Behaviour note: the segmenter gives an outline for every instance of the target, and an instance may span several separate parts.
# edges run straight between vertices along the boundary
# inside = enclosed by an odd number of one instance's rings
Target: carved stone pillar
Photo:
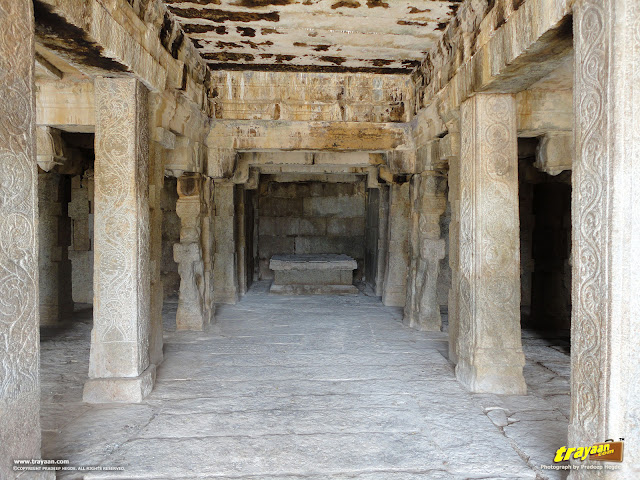
[[[523,376],[524,357],[521,344],[520,313],[520,295],[517,136],[514,98],[510,95],[494,94],[479,94],[462,103],[461,110],[460,197],[459,276],[458,281],[459,337],[456,376],[470,391],[504,394],[525,394],[527,389]]]
[[[437,300],[437,284],[440,267],[440,261],[445,257],[445,241],[441,238],[440,225],[440,218],[446,209],[446,179],[432,172],[413,176],[411,187],[411,220],[410,263],[406,302],[404,316],[404,323],[413,328],[426,331],[440,331],[442,324],[439,304]]]
[[[68,178],[60,174],[43,172],[38,175],[39,211],[39,287],[40,321],[41,325],[55,326],[68,319],[73,310],[73,301],[71,295],[71,264],[68,257],[68,248],[70,241],[70,221],[67,213],[69,189]]]
[[[235,304],[238,300],[238,291],[236,247],[236,229],[234,216],[235,212],[234,203],[234,183],[227,180],[216,180],[214,196],[215,211],[214,222],[215,247],[213,275],[214,279],[214,297],[216,303]]]
[[[35,143],[34,50],[34,19],[31,0],[11,0],[0,4],[0,107],[0,340],[0,471],[0,478],[14,478],[13,459],[40,458],[40,420],[38,278],[38,219],[37,198],[38,194]]]
[[[382,300],[384,305],[404,307],[406,299],[406,292],[409,263],[410,202],[409,194],[410,185],[408,182],[401,184],[391,184],[390,193],[387,237],[388,245],[384,289]]]
[[[176,212],[181,220],[180,243],[174,244],[174,259],[178,264],[178,270],[181,277],[178,307],[176,317],[177,330],[203,330],[209,319],[206,314],[205,295],[206,286],[205,284],[203,254],[201,244],[202,224],[204,203],[202,198],[203,182],[202,176],[197,173],[189,173],[178,178],[177,186],[179,198],[176,205]]]
[[[150,301],[148,163],[149,145],[147,89],[135,79],[97,77],[95,81],[96,127],[95,144],[95,211],[94,306],[94,320],[90,356],[89,379],[84,388],[84,400],[88,402],[140,402],[152,389],[155,378],[155,366],[150,364],[149,349],[150,323]]]
[[[624,457],[619,470],[600,471],[597,478],[616,479],[640,478],[640,295],[640,138],[640,4],[630,0],[579,0],[574,7],[575,80],[574,85],[575,125],[575,158],[573,166],[572,232],[573,284],[571,350],[571,415],[568,447],[585,446],[608,439],[625,438]],[[591,470],[571,470],[571,479],[595,478]]]

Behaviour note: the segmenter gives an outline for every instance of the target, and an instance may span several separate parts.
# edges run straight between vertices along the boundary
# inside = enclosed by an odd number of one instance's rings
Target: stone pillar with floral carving
[[[28,0],[13,0],[0,2],[0,300],[0,473],[0,478],[15,478],[12,459],[40,458],[40,426],[38,259],[38,192],[35,141],[34,50],[34,22],[32,2]]]
[[[148,93],[145,86],[133,78],[99,78],[95,79],[96,130],[95,145],[94,285],[94,322],[91,345],[89,379],[85,385],[83,399],[88,402],[139,402],[152,390],[155,379],[155,366],[150,363],[149,347],[150,327],[150,303],[148,163],[149,148]]]
[[[200,173],[187,173],[178,178],[177,187],[179,196],[176,207],[176,213],[181,219],[180,242],[174,245],[174,259],[178,264],[178,270],[181,278],[178,307],[176,317],[177,330],[201,330],[210,322],[206,314],[205,297],[206,286],[204,272],[203,251],[201,243],[202,235],[202,224],[204,203],[202,197],[204,182]]]
[[[574,8],[575,79],[574,83],[575,147],[572,181],[572,240],[573,278],[571,352],[571,414],[568,446],[586,446],[609,439],[625,438],[624,459],[617,470],[599,471],[597,478],[616,479],[640,478],[640,319],[640,149],[640,3],[630,0],[578,0]],[[593,470],[571,470],[570,479],[594,478]]]
[[[520,280],[517,134],[515,99],[511,94],[478,94],[463,103],[461,109],[461,124],[459,234],[458,304],[459,326],[457,377],[470,391],[503,394],[526,394],[526,386],[523,375],[524,358],[521,342],[520,313]]]
[[[413,176],[411,187],[411,215],[410,260],[409,277],[407,289],[407,297],[404,314],[404,323],[413,328],[426,331],[440,331],[442,324],[439,305],[437,299],[437,285],[440,268],[440,261],[445,257],[445,241],[441,238],[440,219],[446,208],[446,178],[434,172],[426,172]]]

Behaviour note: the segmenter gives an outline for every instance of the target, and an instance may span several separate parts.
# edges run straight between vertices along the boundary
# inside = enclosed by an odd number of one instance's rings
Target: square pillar
[[[573,276],[571,342],[571,412],[568,447],[580,447],[610,439],[624,438],[624,461],[617,465],[621,469],[598,472],[597,478],[616,479],[640,478],[640,299],[640,132],[640,6],[635,0],[579,0],[574,7],[575,76],[574,80],[575,138],[575,154],[572,179],[572,254]],[[572,480],[596,477],[592,470],[571,470]]]
[[[39,340],[38,257],[38,193],[35,144],[34,43],[34,20],[31,0],[11,0],[0,3],[0,55],[2,66],[0,77],[0,183],[0,424],[0,478],[15,478],[16,474],[13,470],[13,459],[25,459],[40,458],[41,433],[40,428]]]
[[[470,391],[501,394],[526,394],[526,386],[522,372],[525,361],[521,343],[520,312],[520,275],[517,136],[515,98],[510,94],[479,94],[464,102],[461,107],[460,191],[458,305],[459,328],[457,377]]]
[[[387,239],[387,245],[384,290],[382,297],[383,305],[404,307],[406,299],[407,280],[409,265],[409,243],[410,219],[410,184],[407,182],[402,184],[392,184],[390,188]]]
[[[214,290],[214,298],[216,304],[235,304],[238,300],[237,257],[236,252],[236,231],[234,199],[235,184],[228,180],[215,180],[214,187],[214,203],[215,207],[214,226],[214,263],[213,268]]]
[[[94,323],[92,332],[89,374],[90,378],[85,385],[83,399],[88,402],[139,402],[151,391],[155,378],[155,366],[150,363],[149,347],[150,327],[150,271],[149,260],[150,238],[149,229],[148,166],[149,142],[147,89],[135,79],[97,77],[95,82],[96,128],[95,142],[94,291]]]
[[[432,172],[413,175],[411,186],[411,214],[410,265],[408,278],[407,295],[403,323],[409,327],[424,331],[440,331],[442,324],[439,304],[437,300],[437,286],[440,269],[440,262],[445,256],[445,241],[441,237],[440,218],[446,209],[446,179]]]

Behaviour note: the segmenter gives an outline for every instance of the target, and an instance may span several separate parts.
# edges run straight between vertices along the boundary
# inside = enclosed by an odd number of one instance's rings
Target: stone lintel
[[[83,401],[87,403],[140,403],[152,390],[155,383],[156,373],[156,365],[150,364],[148,368],[136,377],[124,377],[94,378],[90,379],[85,383],[83,393]]]

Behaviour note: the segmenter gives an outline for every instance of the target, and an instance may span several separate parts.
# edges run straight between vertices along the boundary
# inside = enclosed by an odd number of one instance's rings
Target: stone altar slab
[[[336,294],[344,295],[357,294],[358,290],[353,284],[353,272],[357,267],[356,260],[346,255],[338,254],[309,254],[305,255],[274,255],[270,261],[270,269],[274,271],[274,279],[269,293],[299,295]]]

